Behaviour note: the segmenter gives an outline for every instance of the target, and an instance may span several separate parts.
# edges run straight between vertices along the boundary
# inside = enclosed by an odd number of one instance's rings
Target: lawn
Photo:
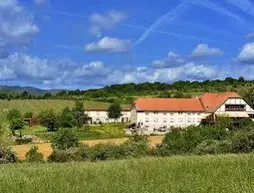
[[[140,193],[144,192],[159,193],[165,192],[182,193],[238,193],[243,192],[250,193],[254,192],[254,155],[251,154],[247,155],[199,156],[179,156],[167,158],[149,158],[102,162],[94,163],[70,163],[58,164],[54,163],[40,164],[13,164],[0,166],[0,192],[17,193],[49,193],[62,193],[66,192],[71,193],[87,192],[91,193],[106,192],[122,193],[125,192]]]
[[[115,138],[119,138],[126,137],[124,130],[125,126],[125,124],[117,123],[115,124],[104,124],[100,125],[86,126],[83,128],[73,128],[77,133],[80,140],[102,139]],[[28,126],[22,130],[22,134],[28,134],[35,135],[43,139],[50,140],[51,140],[53,135],[54,135],[54,132],[46,132],[46,128],[39,126],[28,127]]]

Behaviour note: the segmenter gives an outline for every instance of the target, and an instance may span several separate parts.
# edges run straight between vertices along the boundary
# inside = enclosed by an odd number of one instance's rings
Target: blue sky
[[[54,88],[83,89],[100,87],[117,83],[144,82],[153,82],[157,81],[170,83],[179,80],[192,80],[223,79],[228,76],[235,77],[243,76],[247,79],[254,79],[254,30],[253,26],[254,16],[254,1],[246,0],[164,0],[159,1],[145,0],[131,0],[127,1],[111,0],[104,1],[100,0],[75,0],[71,1],[53,0],[0,0],[0,80],[1,84],[28,86],[34,86],[42,88]]]

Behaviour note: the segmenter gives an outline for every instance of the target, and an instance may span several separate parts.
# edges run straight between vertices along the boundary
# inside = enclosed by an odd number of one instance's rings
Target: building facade
[[[237,93],[231,92],[227,92],[223,93],[206,93],[199,97],[187,99],[180,99],[168,98],[164,99],[160,98],[140,98],[134,102],[131,111],[131,123],[135,125],[136,128],[139,128],[145,131],[150,131],[150,132],[159,130],[163,128],[167,130],[171,128],[185,128],[192,125],[195,126],[199,125],[209,119],[212,121],[216,121],[216,117],[221,116],[226,116],[237,119],[238,118],[254,118],[254,111]]]
[[[123,115],[120,118],[116,119],[109,119],[108,117],[108,113],[107,109],[103,108],[88,108],[85,112],[91,119],[90,123],[96,124],[101,123],[128,123],[130,121],[131,111],[127,109],[124,109],[121,114]]]

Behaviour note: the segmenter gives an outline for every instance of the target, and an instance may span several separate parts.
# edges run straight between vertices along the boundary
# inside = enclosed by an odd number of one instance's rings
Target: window
[[[249,114],[250,118],[253,119],[254,119],[254,114]]]
[[[178,112],[179,115],[182,115],[184,113],[182,112]]]
[[[149,119],[146,119],[145,122],[148,123],[149,123]]]
[[[158,114],[158,112],[154,112],[154,114]]]
[[[188,119],[187,122],[190,123],[192,122],[191,119]]]
[[[174,119],[170,119],[170,123],[174,123]]]
[[[245,111],[245,105],[225,105],[225,111]]]
[[[165,113],[164,111],[163,115],[167,115],[166,111]]]
[[[167,119],[163,119],[163,123],[167,123]]]
[[[145,112],[145,116],[146,114],[148,117],[149,113],[150,112]]]
[[[157,123],[158,121],[158,119],[154,119],[154,122]]]
[[[191,113],[188,113],[188,115],[191,115]]]
[[[175,113],[170,113],[171,116],[175,115],[173,114]]]

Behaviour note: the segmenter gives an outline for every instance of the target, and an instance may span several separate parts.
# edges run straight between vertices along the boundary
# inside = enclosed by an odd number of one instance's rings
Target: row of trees
[[[132,99],[127,98],[131,96],[148,95],[153,95],[158,96],[161,92],[165,91],[179,91],[183,93],[192,90],[207,91],[211,90],[216,91],[223,91],[227,90],[227,86],[234,88],[246,85],[253,85],[254,81],[250,81],[246,80],[242,77],[236,79],[229,77],[223,80],[207,80],[202,82],[196,81],[177,81],[171,84],[158,82],[152,83],[143,83],[137,84],[133,83],[127,84],[118,84],[110,86],[107,86],[101,89],[82,90],[76,89],[78,90],[66,91],[60,91],[55,95],[53,95],[49,92],[41,96],[36,95],[32,95],[26,91],[21,92],[23,93],[0,92],[0,99],[9,99],[7,100],[16,99],[85,99],[100,99],[113,101],[117,99],[124,99],[124,102],[132,102]]]

